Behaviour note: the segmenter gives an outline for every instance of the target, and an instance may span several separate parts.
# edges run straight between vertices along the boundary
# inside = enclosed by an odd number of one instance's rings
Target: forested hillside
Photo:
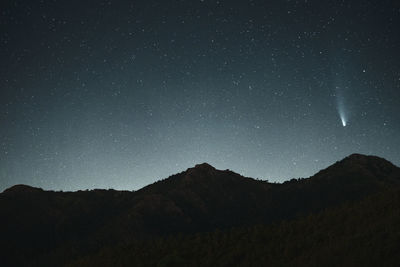
[[[355,203],[342,205],[336,208],[332,208],[320,213],[273,225],[264,225],[183,236],[174,236],[143,242],[135,242],[114,247],[103,248],[100,252],[73,262],[69,266],[398,266],[400,258],[400,190],[389,190]]]

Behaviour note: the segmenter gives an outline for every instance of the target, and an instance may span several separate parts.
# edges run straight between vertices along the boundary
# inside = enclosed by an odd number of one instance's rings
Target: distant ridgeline
[[[244,177],[229,170],[220,171],[205,163],[135,191],[98,190],[71,192],[53,192],[22,185],[11,187],[0,194],[1,266],[116,266],[349,266],[397,266],[400,258],[400,169],[382,158],[354,154],[306,179],[293,180],[280,184],[266,182]]]

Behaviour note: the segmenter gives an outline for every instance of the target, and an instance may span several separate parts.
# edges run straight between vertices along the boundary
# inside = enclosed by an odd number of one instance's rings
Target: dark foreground
[[[247,178],[228,170],[220,171],[207,164],[202,164],[133,192],[109,190],[101,190],[70,192],[53,192],[22,185],[13,187],[0,194],[1,266],[239,266],[398,266],[400,252],[400,169],[389,162],[377,157],[354,154],[307,179],[296,179],[280,184],[271,183]]]

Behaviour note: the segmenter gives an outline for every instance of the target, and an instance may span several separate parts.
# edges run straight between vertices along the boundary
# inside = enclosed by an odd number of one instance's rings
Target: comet
[[[347,123],[347,118],[343,102],[342,101],[338,101],[338,112],[340,119],[341,122],[343,127],[346,127]]]
[[[336,94],[337,100],[337,108],[340,120],[343,127],[345,127],[347,126],[348,118],[345,106],[345,102],[342,94],[341,94],[338,89],[339,89],[337,86],[337,96]]]
[[[345,117],[341,115],[340,116],[340,117],[343,127],[346,127],[347,123]]]

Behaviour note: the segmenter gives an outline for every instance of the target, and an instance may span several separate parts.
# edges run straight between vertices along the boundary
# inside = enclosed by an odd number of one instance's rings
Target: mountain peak
[[[343,159],[346,160],[346,159],[349,160],[365,160],[369,158],[381,159],[379,157],[370,155],[361,154],[357,153],[354,153],[350,155]]]
[[[3,191],[5,192],[2,193],[12,194],[25,193],[42,192],[43,190],[43,189],[30,186],[21,184],[17,184],[19,185],[15,185]]]
[[[213,166],[207,163],[203,163],[199,164],[196,164],[194,167],[194,169],[205,170],[216,170]]]
[[[371,155],[367,155],[355,153],[353,154],[352,154],[340,161],[341,163],[350,164],[365,165],[363,166],[370,165],[375,165],[395,167],[392,163],[387,160],[386,159]]]
[[[205,175],[208,176],[213,174],[217,171],[214,167],[207,163],[201,163],[203,164],[198,164],[191,168],[187,169],[186,174],[189,176],[201,176]]]
[[[395,176],[398,177],[399,168],[394,165],[390,162],[385,159],[376,156],[359,154],[355,153],[348,156],[325,169],[318,172],[315,176],[320,178],[323,177],[329,177],[333,178],[342,177],[373,177],[378,178]]]
[[[345,158],[365,158],[370,156],[368,155],[366,155],[358,153],[355,153],[351,154]]]

